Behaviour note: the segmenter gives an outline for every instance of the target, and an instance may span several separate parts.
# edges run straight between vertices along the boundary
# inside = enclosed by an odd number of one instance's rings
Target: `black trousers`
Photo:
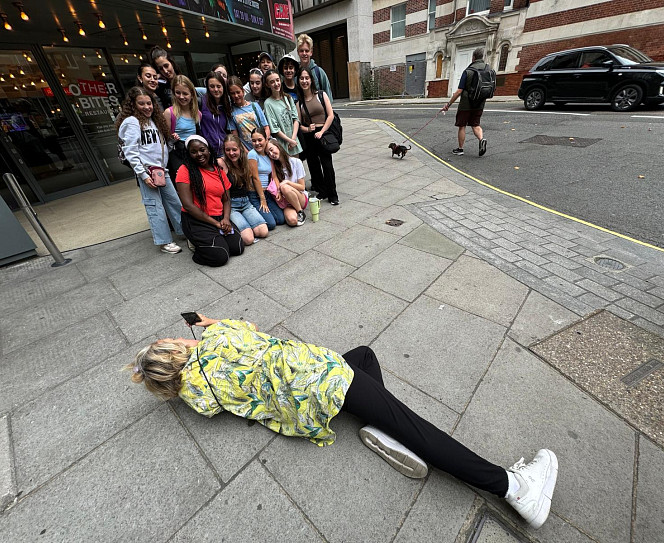
[[[235,226],[233,234],[223,235],[213,225],[195,219],[189,213],[181,212],[181,220],[183,232],[187,239],[193,243],[195,249],[192,259],[195,263],[212,267],[217,267],[225,265],[231,256],[237,256],[243,253],[244,247],[240,234]],[[212,217],[220,221],[222,217]]]
[[[342,356],[356,373],[347,392],[342,410],[352,414],[383,431],[415,453],[428,463],[479,489],[493,493],[502,498],[506,495],[508,488],[508,480],[506,470],[485,460],[439,429],[412,411],[395,397],[384,387],[380,367],[374,352],[368,347],[363,346],[353,349]]]
[[[312,190],[318,192],[321,199],[328,198],[330,201],[338,199],[336,184],[336,177],[333,164],[332,154],[326,152],[321,145],[320,140],[315,138],[313,134],[306,134],[306,155],[311,177]]]

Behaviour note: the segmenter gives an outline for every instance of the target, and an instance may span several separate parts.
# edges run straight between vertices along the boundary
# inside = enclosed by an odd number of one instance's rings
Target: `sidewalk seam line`
[[[630,526],[630,543],[634,543],[636,536],[637,506],[638,490],[638,472],[640,452],[640,434],[637,430],[635,433],[635,445],[634,456],[633,475],[632,498],[632,510]]]

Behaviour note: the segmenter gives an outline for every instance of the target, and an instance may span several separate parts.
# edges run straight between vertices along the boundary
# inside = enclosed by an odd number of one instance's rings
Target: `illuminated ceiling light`
[[[123,42],[125,46],[128,46],[129,44],[126,38],[126,37],[123,36],[123,40],[124,40]]]
[[[125,63],[129,63],[129,59],[125,57],[124,61]]]
[[[102,70],[101,75],[102,77],[106,77],[105,71],[104,73]]]
[[[35,82],[33,81],[30,82],[31,86],[36,86]]]
[[[145,40],[147,40],[148,39],[143,27],[140,23],[138,27],[142,35],[142,39]]]
[[[19,69],[19,74],[21,75],[25,75],[25,72],[21,69]]]
[[[99,28],[104,29],[106,28],[106,26],[102,19],[102,15],[101,13],[97,13],[96,15],[98,19],[98,24]]]
[[[76,24],[78,28],[78,32],[80,36],[86,36],[86,34],[81,23],[77,21],[75,21],[75,25]]]
[[[169,40],[167,40],[166,43],[167,48],[170,49],[172,48],[171,44]]]
[[[45,82],[43,78],[40,78],[40,82],[43,83]]]
[[[27,87],[25,86],[27,85],[23,84],[20,86],[25,89]]]
[[[163,21],[161,23],[161,29],[164,35],[166,36],[168,33],[167,29]]]
[[[20,89],[15,85],[14,84],[13,89],[18,91]]]
[[[10,71],[9,75],[10,79],[14,79],[15,77]]]
[[[0,20],[2,20],[4,24],[4,28],[9,31],[14,30],[8,21],[8,19],[6,13],[0,13]]]
[[[61,73],[61,78],[65,78],[65,74],[63,73]]]
[[[97,51],[99,50],[95,51],[98,58],[101,59],[102,57],[99,51]]]
[[[69,41],[69,40],[66,34],[64,29],[62,28],[57,29],[59,30],[62,35],[62,38],[65,43],[68,43]]]
[[[190,38],[189,38],[187,33],[186,32],[184,33],[185,37],[185,42],[186,44],[190,44],[191,43]]]
[[[0,82],[5,82],[5,79],[3,75],[0,75]]]
[[[32,62],[32,60],[31,56],[27,53],[23,53],[23,55],[27,62]]]
[[[85,59],[86,57],[86,55],[84,54],[82,54],[82,58]]]
[[[209,38],[210,36],[210,34],[206,25],[204,25],[205,35],[206,38]]]
[[[13,4],[17,9],[19,11],[20,17],[23,21],[28,21],[29,17],[25,11],[24,12],[24,7],[22,2],[14,2]]]

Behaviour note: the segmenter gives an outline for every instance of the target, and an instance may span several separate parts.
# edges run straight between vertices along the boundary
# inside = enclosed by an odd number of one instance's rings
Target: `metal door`
[[[421,54],[410,55],[406,57],[406,73],[405,94],[413,96],[424,96],[426,73],[426,53],[419,53]]]

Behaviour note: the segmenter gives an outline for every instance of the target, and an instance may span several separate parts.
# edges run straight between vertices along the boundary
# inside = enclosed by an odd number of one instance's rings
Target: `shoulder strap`
[[[259,128],[261,128],[263,127],[259,114],[257,110],[254,102],[250,102],[252,107],[252,109],[256,118],[256,122],[257,122]]]
[[[318,78],[318,83],[320,83],[321,76],[320,75],[320,69],[318,65],[315,65],[314,67],[314,71],[316,74],[317,80]]]
[[[174,133],[177,122],[177,120],[173,112],[173,108],[172,106],[168,108],[168,109],[171,119],[171,133]]]
[[[301,102],[301,107],[303,107],[306,114],[309,120],[309,124],[313,123],[312,122],[312,118],[308,110],[305,99],[304,98]]]

